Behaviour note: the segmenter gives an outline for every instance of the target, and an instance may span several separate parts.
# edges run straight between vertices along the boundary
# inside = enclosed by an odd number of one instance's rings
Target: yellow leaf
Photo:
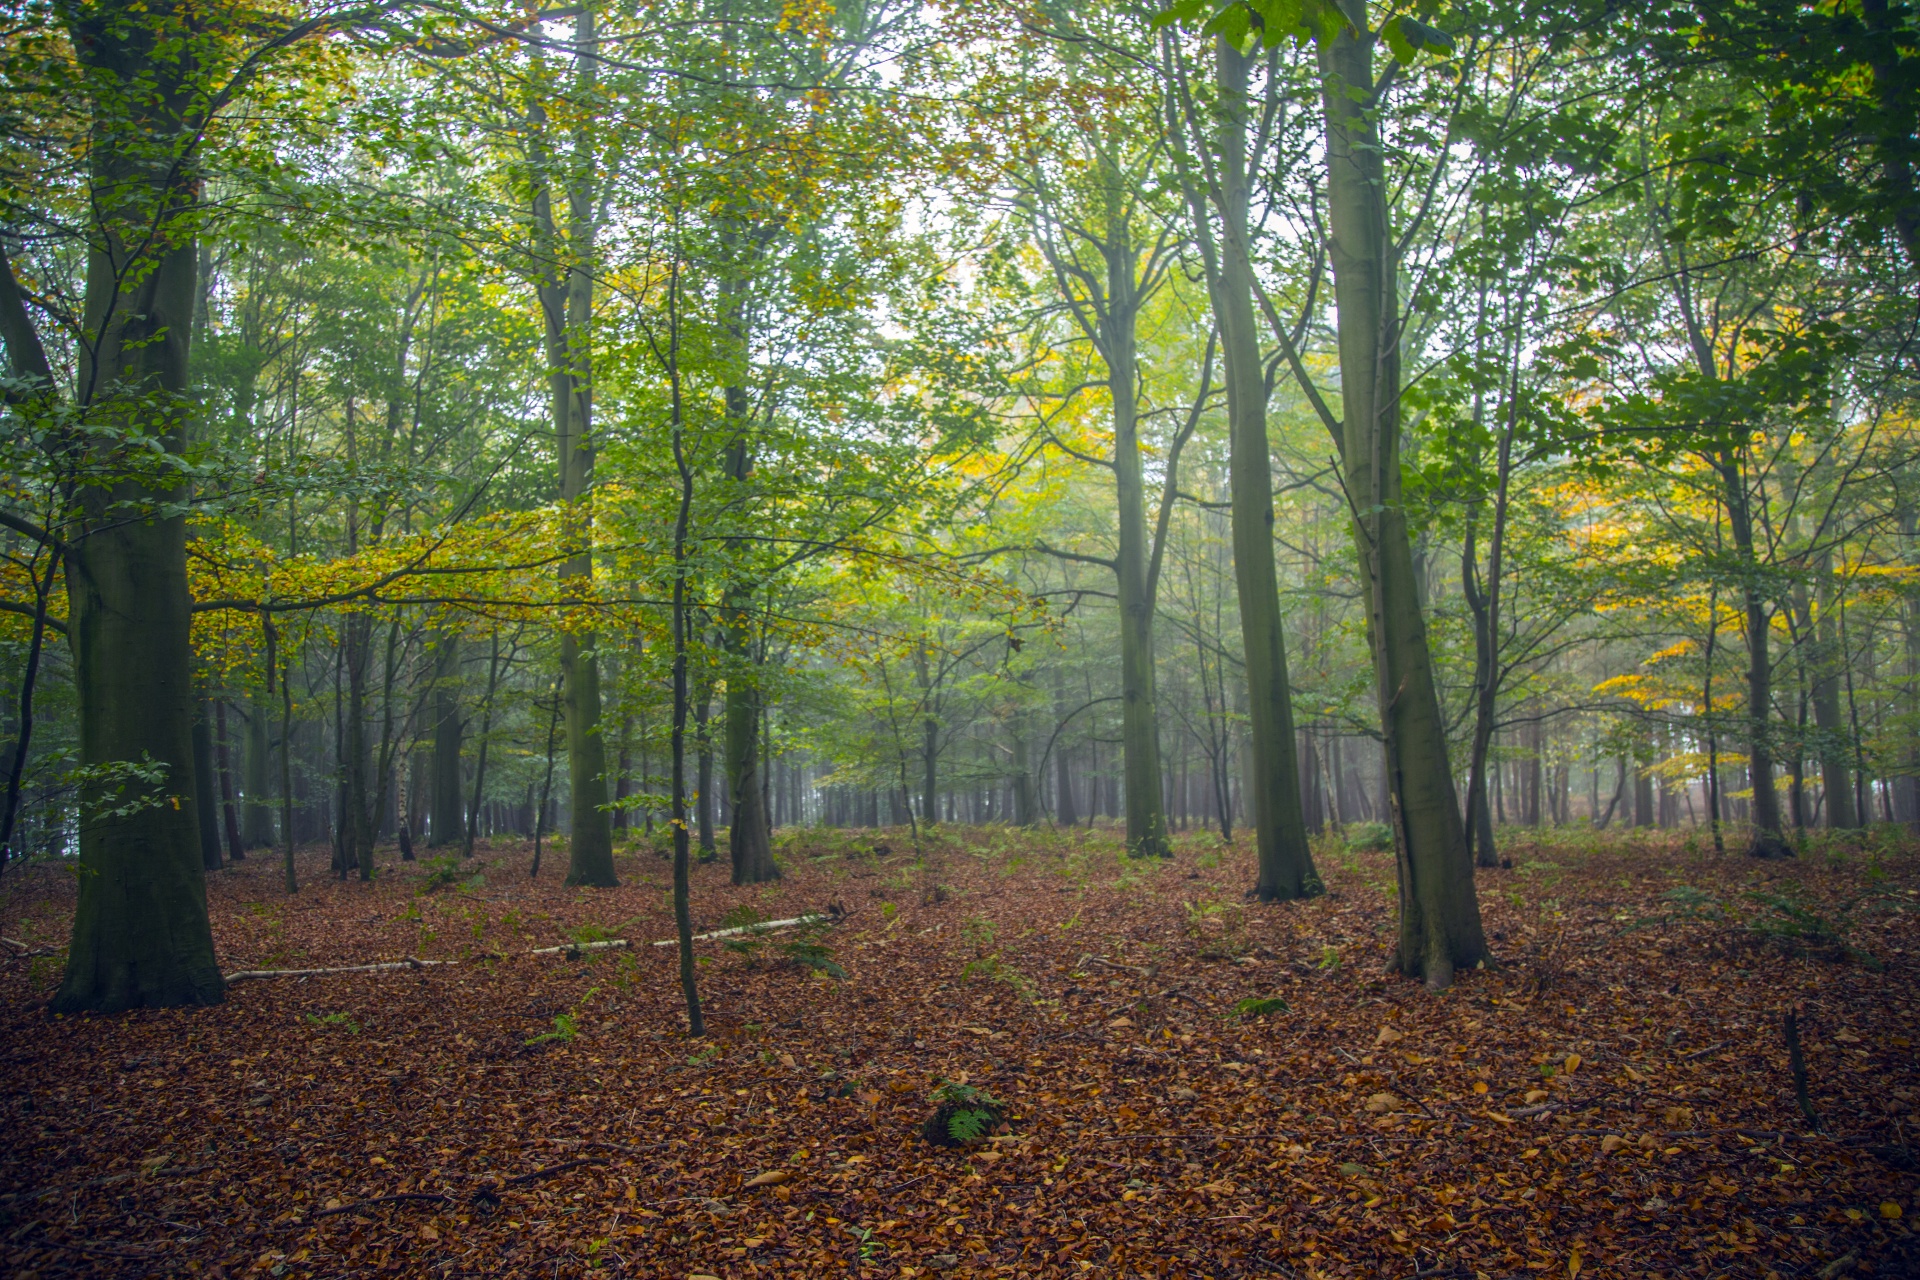
[[[1569,1257],[1567,1270],[1568,1280],[1577,1280],[1582,1268],[1582,1259],[1580,1254],[1576,1252]]]
[[[1485,1095],[1488,1091],[1488,1084],[1484,1081],[1474,1081],[1471,1091],[1477,1095]]]
[[[1405,1034],[1396,1030],[1389,1026],[1382,1026],[1378,1031],[1375,1042],[1376,1046],[1392,1044],[1405,1039]]]
[[[784,1183],[790,1180],[794,1176],[790,1170],[773,1170],[758,1174],[743,1184],[743,1189]]]
[[[1582,1062],[1582,1058],[1576,1053],[1568,1055],[1564,1062],[1564,1072],[1569,1073],[1576,1072]]]
[[[1888,1201],[1880,1203],[1879,1210],[1882,1217],[1891,1220],[1898,1220],[1902,1215],[1902,1206],[1895,1202]]]

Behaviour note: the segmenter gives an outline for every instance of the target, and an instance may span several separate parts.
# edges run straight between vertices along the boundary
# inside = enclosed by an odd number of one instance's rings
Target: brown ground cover
[[[1166,865],[1125,863],[1111,834],[943,831],[917,862],[909,833],[803,832],[787,839],[780,885],[734,889],[722,864],[695,871],[696,925],[844,909],[817,941],[848,977],[836,980],[785,955],[788,932],[743,949],[699,943],[711,1036],[686,1040],[672,957],[667,867],[647,850],[622,855],[620,890],[566,890],[553,868],[530,883],[524,847],[496,845],[452,875],[386,858],[374,885],[326,880],[321,850],[302,857],[303,892],[279,893],[277,859],[259,858],[209,877],[215,935],[228,970],[339,965],[407,957],[459,962],[413,970],[235,983],[221,1008],[54,1020],[40,1007],[56,976],[67,930],[73,877],[45,865],[9,872],[0,909],[5,1075],[0,1087],[0,1259],[12,1275],[934,1276],[1903,1276],[1920,1274],[1913,1130],[1920,865],[1913,848],[1865,837],[1780,865],[1716,857],[1676,833],[1511,842],[1512,869],[1481,873],[1481,904],[1501,963],[1436,996],[1380,972],[1393,929],[1390,855],[1323,848],[1328,896],[1292,906],[1246,903],[1252,853],[1195,834]],[[1006,1105],[1006,1131],[960,1149],[931,1146],[919,1131],[942,1079],[985,1088]],[[1798,1108],[1781,1027],[1797,1009],[1816,1131]],[[641,945],[532,957],[528,950],[610,937]]]

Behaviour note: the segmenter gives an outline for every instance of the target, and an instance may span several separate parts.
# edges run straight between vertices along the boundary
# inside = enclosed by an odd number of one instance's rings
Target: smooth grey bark
[[[1220,223],[1217,264],[1210,290],[1224,357],[1230,437],[1229,479],[1233,554],[1247,676],[1251,766],[1248,776],[1258,852],[1256,894],[1263,901],[1313,897],[1325,891],[1312,859],[1304,822],[1290,686],[1273,547],[1274,510],[1267,419],[1268,388],[1258,340],[1249,226],[1250,185],[1246,165],[1249,59],[1222,36],[1216,42],[1217,76],[1221,97],[1216,205]]]
[[[1400,317],[1383,152],[1375,120],[1374,37],[1360,0],[1341,0],[1350,24],[1317,44],[1327,130],[1329,246],[1334,275],[1342,391],[1341,456],[1365,599],[1381,721],[1391,825],[1396,835],[1400,914],[1398,943],[1389,968],[1420,978],[1435,990],[1450,985],[1458,968],[1476,965],[1488,957],[1432,667],[1400,487]]]
[[[591,494],[596,451],[592,435],[592,318],[599,210],[599,185],[590,112],[580,110],[563,175],[537,130],[547,123],[544,110],[535,110],[531,147],[534,176],[533,216],[540,267],[535,281],[544,320],[550,399],[562,501],[569,514],[568,536],[575,549],[560,568],[563,589],[571,594],[589,595],[593,575]],[[571,817],[567,885],[616,886],[614,866],[595,632],[567,626],[560,637]],[[572,94],[583,104],[597,92],[598,38],[593,6],[584,4],[576,13]],[[555,210],[556,198],[567,205],[566,227],[562,231]]]

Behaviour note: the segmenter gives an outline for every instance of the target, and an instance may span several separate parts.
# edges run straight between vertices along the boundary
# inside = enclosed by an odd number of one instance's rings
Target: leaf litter
[[[71,917],[73,877],[48,866],[15,870],[3,905],[7,1144],[0,1151],[0,1260],[24,1275],[1060,1276],[1917,1275],[1914,1013],[1920,877],[1913,848],[1863,842],[1784,866],[1710,857],[1661,834],[1542,836],[1478,883],[1498,963],[1437,996],[1382,972],[1394,925],[1391,855],[1324,847],[1325,898],[1272,906],[1243,901],[1253,853],[1193,834],[1166,863],[1129,863],[1111,833],[977,830],[930,834],[917,860],[905,833],[802,832],[787,838],[785,879],[771,887],[731,887],[723,864],[695,868],[696,932],[824,913],[798,950],[731,938],[699,944],[710,1036],[686,1039],[671,950],[667,867],[647,851],[622,856],[619,890],[574,890],[525,878],[525,849],[484,848],[461,885],[432,888],[421,864],[385,865],[373,885],[325,879],[323,850],[302,860],[306,888],[291,900],[276,891],[277,863],[250,860],[208,878],[223,967],[261,971],[436,960],[453,963],[241,982],[221,1008],[51,1020],[43,1009]],[[925,1135],[936,1106],[991,1099],[938,1146]],[[1797,1098],[1781,1026],[1796,1014],[1814,1124]]]

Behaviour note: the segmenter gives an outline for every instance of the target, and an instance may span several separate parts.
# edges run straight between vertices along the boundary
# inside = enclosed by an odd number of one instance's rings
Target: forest
[[[0,1057],[0,1254],[18,1274],[854,1276],[1895,1276],[1920,1274],[1913,1111],[1920,805],[1920,7],[1895,0],[639,0],[0,0]]]

